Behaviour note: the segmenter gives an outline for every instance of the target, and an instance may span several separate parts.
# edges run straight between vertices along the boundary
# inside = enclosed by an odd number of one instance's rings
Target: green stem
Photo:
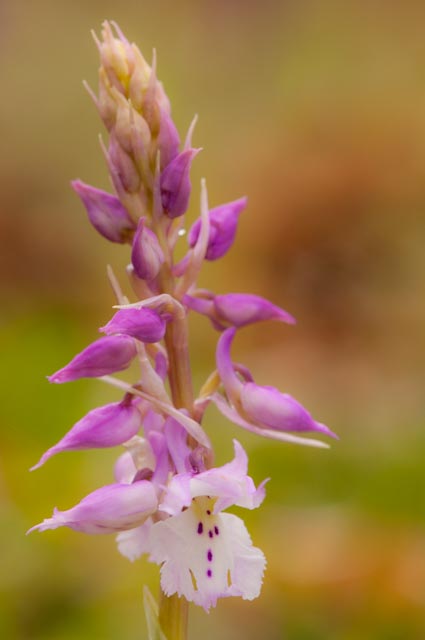
[[[193,395],[187,339],[187,322],[185,318],[177,318],[168,325],[165,339],[169,360],[169,378],[172,397],[174,405],[178,408],[186,408],[191,414],[193,405]],[[186,640],[188,627],[188,602],[185,598],[175,595],[168,597],[161,590],[159,609],[159,622],[167,640]]]
[[[193,390],[188,345],[188,329],[186,316],[176,315],[172,322],[168,323],[165,337],[165,341],[169,362],[169,383],[174,406],[179,409],[184,408],[191,414],[193,410]],[[159,607],[159,624],[167,640],[187,640],[188,626],[188,601],[184,598],[176,595],[166,596],[161,589]],[[164,292],[174,293],[174,279],[167,264],[163,266],[162,273],[162,288]]]
[[[176,595],[171,596],[167,596],[161,592],[160,597],[159,620],[161,628],[167,640],[186,640],[188,627],[188,601],[184,598]]]
[[[179,409],[184,407],[191,415],[193,408],[193,395],[191,374],[187,340],[187,324],[186,319],[176,317],[173,321],[169,323],[166,331],[165,340],[169,361],[169,380],[172,397],[174,405]]]

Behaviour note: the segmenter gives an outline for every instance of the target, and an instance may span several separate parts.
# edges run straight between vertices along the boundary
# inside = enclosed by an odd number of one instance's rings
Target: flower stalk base
[[[187,640],[188,622],[188,615],[189,603],[185,598],[179,597],[175,594],[172,596],[166,596],[161,590],[160,595],[159,622],[160,626],[167,640]]]

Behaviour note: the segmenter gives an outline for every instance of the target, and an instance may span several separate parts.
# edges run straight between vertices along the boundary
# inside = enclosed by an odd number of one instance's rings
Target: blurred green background
[[[194,165],[192,217],[196,217],[200,176],[207,176],[211,206],[247,194],[250,205],[242,217],[235,250],[218,263],[206,264],[202,284],[217,292],[250,291],[269,297],[298,317],[296,328],[271,323],[243,329],[234,346],[235,359],[248,364],[259,383],[274,385],[294,395],[342,437],[328,452],[263,441],[228,424],[211,408],[206,423],[223,463],[231,456],[231,437],[238,437],[249,452],[254,480],[272,476],[265,505],[245,517],[256,545],[264,549],[269,561],[261,598],[254,602],[222,601],[211,615],[192,610],[191,638],[234,640],[422,640],[425,636],[424,374],[425,370],[425,90],[424,3],[399,1],[158,0],[145,2],[20,0],[0,5],[1,132],[3,152],[0,156],[1,311],[0,586],[0,637],[12,640],[129,640],[146,637],[141,600],[143,583],[157,593],[157,568],[142,560],[132,565],[117,553],[113,537],[88,537],[65,529],[25,538],[25,530],[51,513],[54,504],[65,510],[90,491],[110,481],[116,450],[62,454],[32,475],[27,469],[89,409],[120,397],[94,380],[51,388],[44,379],[97,336],[97,329],[109,318],[113,301],[104,272],[108,261],[119,272],[127,261],[126,248],[111,246],[93,231],[68,183],[75,177],[108,189],[108,180],[97,138],[102,126],[80,80],[96,86],[98,58],[88,30],[99,30],[102,19],[115,19],[149,59],[153,45],[159,53],[159,74],[171,98],[178,128],[184,133],[194,113],[201,115],[193,142],[205,148]],[[193,318],[191,344],[197,389],[213,366],[216,335],[203,318]]]

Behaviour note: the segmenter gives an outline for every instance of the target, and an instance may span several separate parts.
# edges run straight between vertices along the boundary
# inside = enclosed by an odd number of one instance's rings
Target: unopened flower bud
[[[76,180],[71,183],[74,190],[82,201],[87,211],[88,216],[91,223],[100,234],[110,241],[118,243],[124,243],[128,241],[135,229],[135,225],[128,213],[117,197],[101,190],[84,183],[80,180]]]
[[[35,469],[43,465],[49,458],[58,453],[64,451],[112,447],[124,443],[137,434],[142,425],[142,416],[135,403],[125,400],[118,403],[112,403],[95,409],[91,411],[73,426],[69,432],[54,446],[44,453],[40,460],[31,470]]]
[[[164,89],[162,81],[157,80],[156,85],[155,97],[156,103],[160,112],[165,112],[169,114],[171,113],[171,108],[169,99]]]
[[[129,193],[136,193],[140,187],[140,176],[132,158],[124,149],[117,140],[116,136],[112,133],[109,140],[108,157],[108,161],[111,171],[111,176],[114,180],[119,182],[116,186],[118,193],[122,190]]]
[[[102,66],[106,71],[110,84],[115,87],[123,93],[127,90],[130,79],[130,71],[134,64],[132,48],[124,38],[116,38],[113,33],[109,23],[105,21],[102,28],[102,40],[99,44],[99,48]]]
[[[160,162],[162,171],[178,154],[180,140],[178,132],[172,118],[166,110],[162,109],[160,119],[160,127],[157,139],[157,147],[160,153]]]
[[[132,45],[134,58],[134,67],[132,75],[130,79],[129,88],[129,95],[132,105],[140,112],[142,112],[143,103],[146,92],[149,85],[149,82],[152,71],[150,66],[146,61],[138,48],[134,45]]]
[[[160,120],[161,112],[165,110],[169,115],[171,110],[169,101],[166,95],[161,82],[157,80],[156,69],[156,53],[154,49],[153,56],[152,67],[147,88],[143,96],[142,108],[141,110],[148,123],[153,134],[157,136],[160,126]]]
[[[146,227],[144,217],[139,220],[137,231],[134,236],[131,258],[134,269],[138,277],[144,280],[152,280],[157,276],[164,261],[164,254],[161,248],[157,237],[153,231]]]
[[[175,218],[183,215],[186,211],[188,206],[191,190],[191,185],[189,175],[192,160],[201,149],[187,149],[175,157],[164,170],[161,176],[161,183],[162,205],[167,215],[171,218]]]
[[[147,151],[151,142],[151,134],[147,123],[143,117],[134,109],[131,103],[115,90],[113,90],[113,94],[116,100],[117,106],[116,122],[114,128],[114,133],[119,143],[126,152],[130,154],[134,152],[135,141],[133,137],[137,136],[137,142],[136,146],[144,149],[147,157]]]
[[[212,261],[222,257],[231,247],[235,239],[239,216],[246,206],[247,198],[244,197],[239,199],[212,209],[209,211],[210,227],[208,246],[205,258]],[[188,234],[188,240],[190,247],[194,247],[197,241],[199,234],[202,220],[198,219],[193,225]]]
[[[113,336],[103,337],[92,343],[76,356],[64,367],[48,377],[49,381],[55,383],[64,383],[86,377],[99,377],[123,370],[127,368],[137,353],[136,346],[133,338],[126,335]]]
[[[112,94],[112,88],[111,86],[105,70],[101,67],[99,70],[99,82],[98,97],[96,100],[96,105],[103,122],[108,131],[110,131],[116,121],[117,103]]]
[[[109,336],[116,334],[121,334],[134,337],[145,343],[153,343],[158,342],[164,337],[166,326],[166,321],[159,313],[151,309],[145,308],[139,309],[135,308],[122,309],[115,313],[111,320],[103,327],[99,330]]]

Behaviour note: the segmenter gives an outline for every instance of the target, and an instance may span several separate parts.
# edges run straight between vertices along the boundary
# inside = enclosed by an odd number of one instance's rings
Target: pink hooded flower
[[[92,410],[74,425],[71,429],[59,442],[44,453],[40,460],[31,470],[35,470],[41,466],[50,458],[60,452],[64,451],[111,447],[124,443],[138,433],[142,425],[143,417],[135,402],[131,402],[131,398],[125,398],[122,402],[109,404]]]
[[[245,381],[241,380],[236,373],[230,355],[230,348],[236,332],[235,328],[229,328],[221,335],[217,347],[217,368],[227,396],[228,402],[220,394],[214,394],[213,399],[220,411],[232,421],[246,429],[267,437],[308,445],[326,447],[323,442],[297,437],[286,432],[313,432],[336,437],[327,426],[314,420],[309,412],[296,400],[288,394],[283,394],[274,387],[257,385],[248,371],[245,372]]]
[[[187,307],[210,318],[212,323],[215,328],[221,331],[229,326],[240,327],[260,321],[275,320],[291,324],[295,324],[295,319],[289,313],[262,297],[253,294],[233,293],[217,295],[202,289],[199,295],[185,295],[183,301]]]
[[[209,211],[210,230],[209,232],[208,245],[205,257],[208,260],[213,261],[219,259],[227,253],[233,244],[235,239],[239,217],[246,206],[248,199],[244,197],[239,199],[214,208]],[[200,234],[201,224],[201,219],[198,219],[191,228],[188,235],[189,246],[194,247]]]
[[[113,195],[91,186],[79,180],[75,180],[71,184],[74,190],[80,198],[86,208],[89,219],[94,228],[104,237],[112,242],[120,243],[124,243],[128,241],[135,229],[135,225],[128,213],[117,197]]]
[[[36,530],[43,531],[64,526],[74,530],[90,534],[103,534],[112,533],[133,528],[143,523],[157,508],[157,496],[153,486],[149,481],[142,480],[131,484],[113,484],[104,486],[85,497],[74,507],[65,511],[60,511],[55,507],[52,517],[31,528],[28,533]]]
[[[150,553],[150,560],[161,565],[161,587],[167,595],[178,594],[208,610],[222,597],[241,596],[245,599],[252,599],[258,596],[261,587],[265,561],[263,553],[253,545],[243,522],[240,517],[221,512],[233,504],[251,509],[260,505],[265,495],[264,482],[257,489],[252,479],[247,474],[247,455],[239,443],[234,441],[235,457],[231,463],[197,473],[193,470],[175,474],[168,483],[158,508],[163,518],[155,523],[147,522],[136,529],[118,534],[119,551],[132,560],[144,553]],[[180,444],[180,449],[184,459],[185,453]]]
[[[161,175],[161,184],[162,204],[165,212],[171,218],[175,218],[184,214],[188,207],[191,190],[191,184],[189,175],[192,161],[201,149],[186,149],[174,158],[165,168]]]
[[[115,335],[101,338],[92,343],[81,352],[74,357],[67,365],[53,374],[48,378],[50,382],[57,383],[64,383],[86,377],[99,377],[123,370],[127,368],[137,353],[135,341],[130,337],[126,335]]]

